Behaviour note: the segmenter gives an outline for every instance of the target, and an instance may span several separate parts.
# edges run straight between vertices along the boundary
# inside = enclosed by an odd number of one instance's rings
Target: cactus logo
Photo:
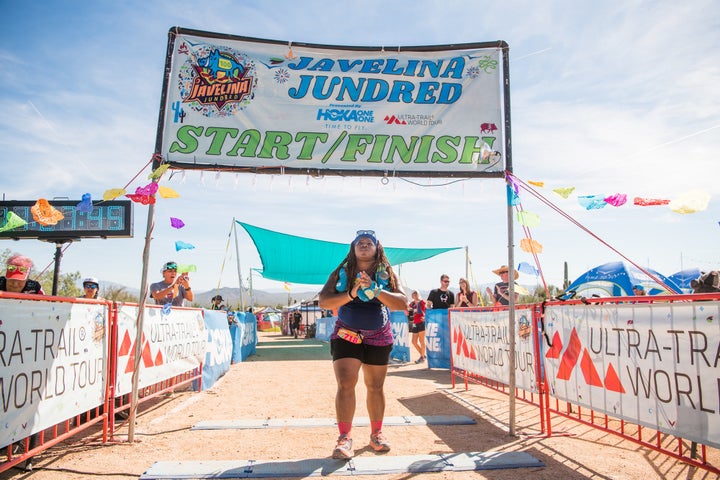
[[[235,114],[250,104],[256,84],[255,68],[254,63],[242,53],[226,47],[207,45],[191,47],[183,42],[178,49],[178,53],[186,55],[186,62],[179,67],[178,88],[184,104],[190,109],[207,117],[225,117]]]

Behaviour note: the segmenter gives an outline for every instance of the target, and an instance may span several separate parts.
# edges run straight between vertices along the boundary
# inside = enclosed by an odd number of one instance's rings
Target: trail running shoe
[[[426,358],[425,356],[422,356],[416,360],[415,363],[418,364],[422,363],[424,362]]]
[[[390,444],[381,431],[371,434],[369,446],[377,452],[386,452],[390,451]]]
[[[336,446],[332,454],[332,458],[336,459],[347,460],[353,457],[352,443],[352,439],[346,434],[341,434],[338,438]]]

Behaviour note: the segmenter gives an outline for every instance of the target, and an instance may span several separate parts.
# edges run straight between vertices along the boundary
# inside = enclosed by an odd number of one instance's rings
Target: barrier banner
[[[212,387],[214,383],[228,371],[230,367],[233,351],[233,346],[227,319],[227,312],[223,311],[203,310],[204,322],[205,328],[207,332],[207,348],[204,359],[202,375],[202,389],[206,390]]]
[[[258,342],[257,325],[257,320],[254,314],[245,311],[244,317],[244,321],[240,311],[237,314],[240,329],[241,347],[240,352],[241,356],[240,361],[243,361],[256,353],[256,347]]]
[[[205,329],[202,309],[172,308],[166,312],[163,307],[147,305],[144,312],[143,332],[138,384],[141,388],[157,383],[189,371],[199,366],[205,359],[208,338]],[[136,335],[137,306],[125,304],[118,307],[118,364],[115,396],[131,393]]]
[[[316,320],[316,333],[315,338],[322,341],[330,341],[330,337],[334,328],[335,324],[337,320],[337,317],[322,317],[317,319]]]
[[[720,448],[720,317],[720,302],[711,301],[694,302],[548,306],[545,311],[545,330],[551,341],[544,354],[544,366],[551,396],[619,418],[693,441]]]
[[[428,309],[425,314],[426,324],[426,347],[428,368],[436,368],[451,369],[451,339],[449,334],[448,319],[448,309]]]
[[[510,369],[508,367],[510,338],[508,333],[509,311],[505,310],[485,311],[449,310],[450,319],[452,348],[451,354],[453,367],[508,385]],[[518,308],[515,312],[517,324],[515,330],[515,382],[516,386],[530,392],[538,393],[538,389],[534,365],[535,361],[531,322],[531,310]]]
[[[0,337],[0,446],[7,445],[101,405],[103,401],[107,375],[108,309],[107,304],[68,303],[3,299]]]
[[[450,176],[500,176],[505,168],[505,129],[510,117],[506,111],[508,76],[504,68],[508,44],[502,41],[436,46],[364,47],[317,45],[260,39],[178,28],[170,30],[165,73],[162,112],[158,128],[162,158],[177,168],[249,168],[259,173],[325,171],[331,173],[357,171],[382,173],[393,172],[418,176],[428,172]]]
[[[407,315],[404,311],[392,311],[390,315],[391,324],[393,332],[394,340],[393,348],[390,354],[390,358],[402,362],[410,362],[409,333]]]

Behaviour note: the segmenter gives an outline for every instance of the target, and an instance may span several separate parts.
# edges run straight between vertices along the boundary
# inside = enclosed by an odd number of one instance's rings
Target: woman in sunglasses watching
[[[340,434],[332,456],[337,459],[349,460],[355,454],[352,447],[351,430],[356,404],[355,390],[361,368],[367,392],[366,405],[370,421],[371,433],[369,446],[373,451],[386,452],[391,448],[382,431],[385,405],[384,384],[394,340],[390,320],[390,310],[405,311],[407,298],[398,279],[392,269],[382,247],[371,230],[360,230],[351,244],[349,252],[343,261],[330,275],[319,295],[320,308],[337,310],[338,318],[331,337],[331,351],[337,386],[335,399],[336,417]]]
[[[0,277],[0,291],[4,291],[16,293],[23,293],[45,295],[39,282],[29,279],[28,278],[33,266],[33,261],[29,258],[16,253],[7,259],[5,276]]]
[[[98,296],[99,292],[99,282],[97,278],[93,277],[88,277],[83,280],[83,288],[84,294],[78,298],[94,299],[98,299],[103,300]]]

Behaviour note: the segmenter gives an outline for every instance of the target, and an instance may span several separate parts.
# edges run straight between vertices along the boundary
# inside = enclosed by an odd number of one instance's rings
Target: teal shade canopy
[[[262,269],[254,269],[265,278],[290,283],[317,285],[324,284],[332,271],[336,268],[349,252],[350,243],[331,242],[277,232],[237,221],[248,233],[255,245],[262,263]],[[421,261],[446,252],[463,247],[431,248],[396,248],[383,246],[391,265]]]

